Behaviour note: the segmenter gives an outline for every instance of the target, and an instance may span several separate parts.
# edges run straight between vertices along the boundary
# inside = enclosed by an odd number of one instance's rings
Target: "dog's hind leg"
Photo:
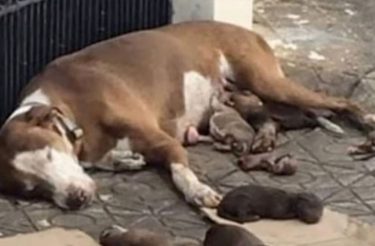
[[[334,97],[315,92],[285,77],[277,60],[270,49],[261,51],[257,54],[244,55],[240,57],[230,57],[234,60],[230,63],[235,71],[236,77],[235,82],[237,87],[242,90],[250,90],[262,99],[286,104],[298,107],[305,110],[310,109],[326,109],[338,112],[342,112],[346,113],[356,121],[362,125],[371,124],[375,124],[375,115],[369,114],[358,104],[352,100],[341,97]],[[258,59],[254,59],[254,55],[257,55]]]

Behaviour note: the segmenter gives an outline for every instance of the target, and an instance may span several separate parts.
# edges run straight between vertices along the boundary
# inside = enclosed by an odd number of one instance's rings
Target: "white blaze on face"
[[[45,148],[32,151],[28,151],[17,154],[13,161],[14,168],[18,171],[25,174],[34,176],[46,182],[54,188],[53,193],[53,199],[60,207],[66,207],[66,199],[69,195],[69,189],[77,189],[91,195],[95,192],[95,185],[92,179],[87,175],[79,164],[77,159],[75,157],[47,146]],[[25,180],[29,190],[33,189],[35,185],[29,181]]]

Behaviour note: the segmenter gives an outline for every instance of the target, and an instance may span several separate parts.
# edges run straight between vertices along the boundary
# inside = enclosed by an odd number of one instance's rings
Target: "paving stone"
[[[22,211],[14,211],[8,213],[0,218],[0,232],[3,234],[12,234],[23,233],[32,232],[36,230],[36,228],[31,224],[29,220]]]
[[[331,202],[330,201],[329,206],[332,210],[351,215],[360,215],[365,213],[367,214],[372,212],[366,205],[362,203],[359,199],[353,198],[353,199],[346,201],[335,202]]]
[[[354,216],[357,218],[368,223],[375,225],[375,215],[371,213],[369,214]]]
[[[267,39],[275,48],[276,53],[280,58],[286,74],[294,80],[310,88],[331,94],[349,96],[375,111],[375,75],[374,68],[375,52],[373,16],[375,16],[375,2],[368,0],[346,0],[344,4],[337,0],[328,1],[324,0],[255,0],[255,15],[257,23],[257,30],[266,34]],[[119,224],[125,227],[147,228],[165,233],[175,239],[178,245],[188,242],[199,245],[210,223],[202,218],[199,212],[186,203],[181,195],[175,188],[168,173],[154,168],[147,168],[141,171],[114,174],[106,172],[90,172],[98,185],[98,198],[91,207],[74,213],[64,212],[45,202],[28,201],[0,198],[0,234],[11,235],[20,232],[28,232],[54,226],[74,227],[83,230],[96,238],[103,228],[111,224]],[[295,176],[287,177],[277,177],[264,172],[243,173],[234,163],[235,157],[231,155],[215,152],[209,144],[188,148],[192,167],[201,179],[224,193],[240,185],[254,183],[294,190],[306,190],[318,195],[327,205],[339,211],[355,216],[364,221],[375,223],[375,160],[357,161],[346,155],[347,146],[364,141],[362,135],[350,128],[345,128],[347,134],[339,138],[320,129],[309,129],[297,131],[291,131],[281,134],[277,145],[280,153],[292,152],[299,162],[299,170]],[[339,125],[347,126],[340,121]]]
[[[351,98],[366,106],[366,109],[373,113],[375,112],[375,80],[373,79],[362,79],[359,85],[356,87],[351,96]]]
[[[305,190],[313,193],[319,197],[322,201],[324,201],[328,199],[338,193],[341,192],[342,188],[338,186],[326,188],[319,188],[311,187],[307,188],[303,186],[303,190]]]
[[[362,187],[353,187],[352,189],[355,194],[363,200],[366,201],[375,199],[375,197],[374,186],[364,186]]]

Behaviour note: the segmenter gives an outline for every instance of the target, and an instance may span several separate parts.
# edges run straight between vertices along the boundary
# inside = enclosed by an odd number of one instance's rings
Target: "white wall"
[[[176,23],[185,21],[196,20],[214,20],[226,22],[239,25],[250,29],[252,28],[253,4],[253,0],[173,0],[173,9],[174,7],[173,22]]]

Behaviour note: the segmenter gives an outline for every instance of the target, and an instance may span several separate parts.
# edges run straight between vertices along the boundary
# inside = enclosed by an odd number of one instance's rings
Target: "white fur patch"
[[[25,104],[34,103],[38,103],[46,105],[51,105],[51,101],[49,97],[46,95],[42,89],[38,89],[26,97],[22,100],[21,105]]]
[[[197,126],[201,121],[210,106],[211,99],[213,95],[215,90],[212,83],[211,79],[205,77],[199,73],[195,71],[191,71],[184,74],[184,94],[185,112],[184,116],[179,119],[178,124],[178,139],[183,142],[184,138],[184,134],[186,130],[189,126]]]
[[[220,201],[221,197],[213,190],[208,186],[200,182],[196,176],[191,169],[187,166],[183,164],[179,163],[171,163],[172,178],[174,183],[179,190],[185,195],[185,199],[189,202],[193,203],[199,206],[216,207]]]
[[[23,99],[23,100],[18,108],[10,115],[6,121],[7,122],[19,115],[25,114],[27,112],[32,108],[32,106],[26,104],[34,103],[38,103],[46,105],[51,105],[51,102],[49,97],[44,93],[42,89],[38,89],[32,93]]]
[[[94,164],[95,167],[103,170],[112,171],[126,171],[139,170],[143,168],[146,164],[144,156],[138,153],[132,151],[130,142],[128,138],[124,138],[117,141],[116,147],[106,153],[102,159]]]
[[[24,105],[26,106],[21,106],[18,108],[10,115],[6,121],[7,122],[16,117],[23,114],[27,113],[32,107],[31,105]]]
[[[125,138],[118,140],[116,144],[115,150],[120,151],[122,150],[127,151],[132,151],[131,148],[131,147],[130,143],[129,138]]]
[[[375,114],[368,114],[364,116],[364,119],[366,123],[374,125],[375,123]]]
[[[235,77],[234,72],[231,66],[228,61],[224,55],[225,54],[220,53],[219,64],[220,71],[223,77],[224,77],[233,81],[235,80]]]
[[[75,157],[56,150],[47,146],[47,147],[33,151],[29,151],[18,153],[13,160],[13,165],[19,172],[37,177],[47,182],[54,187],[54,200],[60,207],[65,207],[65,200],[68,195],[67,190],[72,187],[82,190],[90,194],[94,193],[95,189],[95,185],[92,179],[85,173]],[[29,180],[23,180],[27,185],[29,190],[33,189],[34,184]]]

